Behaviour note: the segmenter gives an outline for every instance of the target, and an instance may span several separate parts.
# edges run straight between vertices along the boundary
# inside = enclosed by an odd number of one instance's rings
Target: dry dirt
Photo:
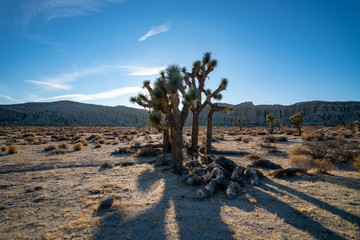
[[[19,153],[15,154],[0,153],[0,239],[360,239],[360,175],[358,170],[347,165],[331,171],[327,174],[314,174],[281,179],[269,177],[269,170],[261,169],[265,176],[258,186],[246,185],[239,196],[229,201],[221,191],[205,201],[197,201],[196,196],[197,187],[188,186],[180,182],[180,177],[174,174],[168,166],[158,167],[146,162],[157,157],[135,158],[127,154],[111,155],[113,151],[124,146],[130,146],[135,140],[145,145],[148,141],[142,136],[135,136],[133,141],[117,144],[101,144],[101,148],[95,148],[95,144],[91,142],[80,151],[73,151],[73,142],[69,141],[69,153],[53,155],[42,150],[51,143],[38,145],[32,144],[22,145],[22,139],[18,138]],[[286,151],[303,142],[299,136],[289,135],[286,142],[273,143],[280,151],[271,154],[257,146],[263,136],[255,135],[249,143],[234,141],[237,135],[229,135],[224,132],[224,139],[213,143],[216,150],[246,151],[281,165],[285,168],[291,167]],[[248,156],[227,156],[241,166],[245,166],[253,161]],[[104,209],[99,209],[100,202],[109,197],[114,200],[112,207]],[[161,141],[159,134],[150,133],[153,142]],[[99,169],[103,163],[114,164],[112,169]],[[0,145],[4,144],[11,135],[0,136]],[[134,165],[120,166],[124,162],[134,162]],[[55,141],[56,146],[67,141]],[[187,142],[190,137],[186,133],[184,138]],[[91,133],[84,133],[86,138]]]

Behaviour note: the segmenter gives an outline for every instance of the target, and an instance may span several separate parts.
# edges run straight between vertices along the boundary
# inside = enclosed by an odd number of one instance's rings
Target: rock
[[[106,197],[101,203],[99,207],[99,209],[104,209],[109,208],[111,207],[113,203],[113,199],[110,197]]]
[[[161,155],[157,158],[155,162],[155,166],[170,166],[172,161],[171,154],[165,154]]]
[[[278,164],[276,164],[268,160],[262,159],[261,160],[257,160],[252,163],[253,164],[248,165],[248,167],[256,167],[272,169],[282,169],[282,166]]]
[[[271,174],[270,172],[270,176],[272,176],[276,178],[288,177],[292,177],[297,175],[306,174],[306,169],[300,168],[287,168],[289,169],[284,169],[274,170]]]
[[[104,165],[103,163],[99,169],[100,170],[104,170],[113,168],[113,165],[109,163],[104,163]]]

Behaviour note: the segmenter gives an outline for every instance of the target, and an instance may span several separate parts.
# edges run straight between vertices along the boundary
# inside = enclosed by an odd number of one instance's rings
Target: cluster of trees
[[[299,133],[300,136],[301,134],[301,127],[305,119],[304,114],[303,112],[298,112],[290,117],[290,120],[293,125],[298,129]],[[270,134],[273,134],[274,125],[278,125],[280,129],[282,125],[281,119],[280,121],[279,119],[275,120],[275,118],[270,114],[269,113],[266,117],[266,121],[268,126],[269,126],[269,130]]]
[[[227,89],[228,82],[227,78],[223,78],[216,90],[205,89],[205,81],[209,79],[209,75],[217,66],[217,60],[211,58],[211,52],[206,52],[202,59],[194,62],[190,72],[185,67],[181,68],[177,65],[169,65],[164,71],[160,72],[160,77],[156,79],[152,85],[150,81],[145,81],[143,86],[148,91],[148,95],[140,94],[135,97],[131,97],[130,101],[146,108],[149,112],[148,123],[152,126],[163,132],[163,148],[164,152],[171,152],[172,156],[172,165],[173,169],[176,173],[180,173],[182,169],[183,157],[182,151],[183,145],[182,132],[184,124],[190,110],[193,116],[192,123],[191,144],[191,148],[194,152],[198,152],[199,120],[199,116],[202,110],[207,106],[209,107],[209,112],[207,116],[207,122],[206,153],[211,153],[212,133],[212,118],[214,113],[220,111],[230,111],[233,109],[219,106],[212,100],[221,100],[222,96],[221,92]]]

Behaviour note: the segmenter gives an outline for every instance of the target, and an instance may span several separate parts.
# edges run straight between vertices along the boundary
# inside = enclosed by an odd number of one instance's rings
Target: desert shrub
[[[315,159],[328,159],[332,157],[334,153],[333,147],[329,142],[317,141],[307,141],[303,143],[307,148],[309,150],[309,154]]]
[[[293,148],[288,151],[290,152],[288,152],[291,157],[299,155],[303,155],[306,154],[306,150],[303,146],[299,145],[298,145]]]
[[[10,145],[8,148],[8,152],[9,154],[13,154],[18,153],[19,147],[15,145]]]
[[[244,143],[248,143],[253,139],[249,137],[245,138],[242,139]]]
[[[234,139],[236,141],[242,141],[243,136],[242,138],[242,136],[239,136]]]
[[[25,137],[23,138],[30,137],[34,138],[36,134],[32,132],[28,132],[30,133],[26,133],[22,136]]]
[[[2,146],[1,147],[1,151],[4,152],[6,151],[8,147],[4,145]]]
[[[15,138],[11,138],[13,139],[7,139],[5,142],[6,145],[9,146],[17,142],[17,139]]]
[[[54,143],[51,143],[49,146],[45,147],[46,148],[42,151],[47,152],[52,151],[56,149],[56,147]]]
[[[292,155],[290,159],[290,163],[294,166],[298,168],[303,168],[308,170],[314,168],[315,166],[314,160],[310,157],[305,155]]]
[[[101,148],[103,146],[100,144],[96,144],[94,148]]]
[[[358,156],[354,158],[353,164],[356,168],[360,169],[360,155],[358,155]]]
[[[255,152],[248,154],[247,157],[248,159],[257,160],[255,159],[260,159],[260,156]]]
[[[151,140],[153,138],[151,136],[147,134],[147,135],[144,136],[144,139],[147,140]]]
[[[43,144],[42,143],[41,139],[35,139],[34,138],[33,143],[37,145]]]
[[[279,150],[276,146],[269,143],[263,143],[259,145],[261,148],[267,149],[268,152],[279,152]]]
[[[105,144],[106,141],[105,138],[100,138],[95,141],[93,142],[100,144]]]
[[[63,149],[67,150],[69,147],[67,143],[63,143],[59,145],[58,146],[59,149]]]
[[[285,136],[278,136],[268,135],[270,136],[266,136],[264,139],[265,142],[268,143],[272,143],[277,142],[286,141],[289,139]]]
[[[65,149],[56,149],[52,151],[51,150],[51,154],[64,154],[69,152]]]
[[[138,141],[137,140],[134,144],[134,146],[138,146],[137,147],[142,145],[142,143]]]
[[[323,141],[324,139],[324,134],[321,132],[316,132],[310,133],[307,132],[303,133],[301,137],[303,139],[301,140],[308,141]]]
[[[315,163],[316,168],[316,172],[319,173],[324,174],[329,173],[327,172],[335,169],[335,168],[334,164],[329,161],[329,159],[321,158],[323,159],[315,159],[314,163]]]
[[[83,149],[83,144],[80,142],[79,142],[74,145],[74,149],[75,151],[79,151]]]

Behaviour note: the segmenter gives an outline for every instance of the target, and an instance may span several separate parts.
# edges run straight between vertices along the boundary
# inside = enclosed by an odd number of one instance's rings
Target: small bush
[[[67,150],[68,148],[68,144],[67,143],[63,143],[58,146],[59,149],[63,149]]]
[[[13,154],[18,153],[19,147],[15,145],[10,145],[8,148],[8,152],[9,154]]]
[[[50,144],[49,146],[45,147],[46,148],[42,151],[47,152],[52,151],[56,149],[56,147],[54,143]]]
[[[2,146],[1,147],[1,151],[4,152],[6,151],[8,147],[4,145]]]
[[[358,155],[358,156],[354,158],[353,164],[356,168],[360,169],[360,155]]]
[[[332,163],[327,159],[316,159],[315,161],[315,165],[317,170],[315,171],[318,173],[324,174],[328,173],[328,171],[336,169],[335,168],[335,167],[333,163]]]
[[[296,167],[299,168],[303,168],[308,170],[313,168],[315,167],[314,160],[309,157],[310,156],[302,155],[293,155],[290,159],[291,164]]]
[[[74,145],[74,149],[75,151],[79,151],[83,149],[83,144],[80,142],[79,142]]]
[[[309,150],[310,155],[315,159],[323,159],[327,158],[327,159],[331,158],[334,154],[333,147],[330,143],[326,142],[316,141],[306,141],[304,144]]]
[[[305,148],[300,145],[298,145],[293,148],[288,151],[290,152],[288,152],[291,157],[299,155],[304,155],[306,152]]]
[[[243,142],[245,143],[249,143],[252,139],[249,137],[245,138],[243,138]]]

